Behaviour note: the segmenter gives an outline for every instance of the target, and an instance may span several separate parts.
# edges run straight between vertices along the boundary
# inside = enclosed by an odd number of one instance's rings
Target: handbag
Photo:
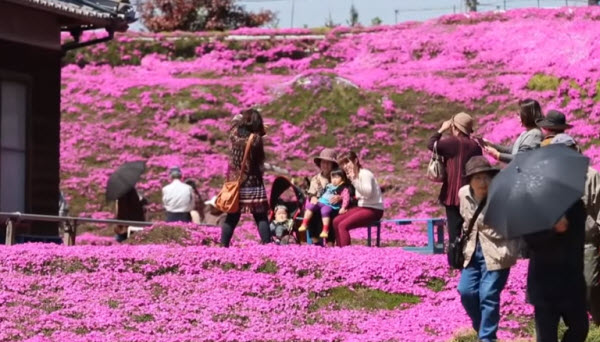
[[[241,165],[240,175],[237,180],[225,182],[223,185],[221,190],[217,196],[215,202],[215,207],[221,211],[227,213],[235,213],[239,211],[239,206],[240,188],[245,171],[248,157],[252,143],[254,139],[254,134],[251,134],[246,145]]]
[[[448,263],[450,267],[459,270],[464,268],[464,264],[465,260],[464,256],[463,249],[472,231],[474,225],[478,217],[485,206],[486,200],[484,199],[478,206],[474,214],[469,223],[467,231],[464,233],[458,235],[454,240],[449,243],[448,250]]]
[[[444,182],[445,178],[446,178],[446,174],[443,157],[440,156],[437,151],[437,142],[435,142],[433,148],[433,154],[430,160],[427,170],[427,178],[434,182]]]

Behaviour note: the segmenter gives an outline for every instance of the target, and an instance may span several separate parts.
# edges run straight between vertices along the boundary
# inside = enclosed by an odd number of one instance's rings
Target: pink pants
[[[364,207],[354,207],[347,212],[336,217],[333,221],[333,228],[335,231],[335,237],[338,246],[343,247],[351,244],[351,240],[349,230],[362,227],[366,227],[370,224],[381,219],[383,215],[383,210]]]

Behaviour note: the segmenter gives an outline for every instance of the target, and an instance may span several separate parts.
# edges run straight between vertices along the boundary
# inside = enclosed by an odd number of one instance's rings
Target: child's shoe
[[[320,235],[319,234],[320,238],[326,239],[327,237],[328,239],[328,231],[324,231],[326,230],[322,231]]]
[[[299,232],[305,232],[307,229],[308,228],[304,225],[301,225],[298,229]]]

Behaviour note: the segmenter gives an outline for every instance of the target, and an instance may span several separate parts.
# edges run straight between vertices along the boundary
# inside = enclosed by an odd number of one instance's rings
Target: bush
[[[242,6],[235,5],[233,0],[204,1],[200,0],[148,0],[139,3],[138,10],[145,26],[150,30],[154,32],[179,30],[186,31],[218,30],[220,31],[242,27],[257,27],[262,26],[271,22],[276,18],[273,12],[266,10],[256,13],[247,12]]]
[[[542,91],[554,90],[558,89],[560,83],[560,79],[554,76],[542,74],[536,74],[528,81],[527,88],[531,90]]]

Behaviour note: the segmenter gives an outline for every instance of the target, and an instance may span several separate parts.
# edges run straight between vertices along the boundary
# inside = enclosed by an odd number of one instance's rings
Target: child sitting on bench
[[[316,204],[307,202],[302,224],[297,231],[302,232],[306,231],[309,222],[313,215],[313,212],[318,210],[320,213],[322,218],[323,228],[320,237],[325,239],[328,237],[332,214],[339,211],[340,214],[345,213],[348,209],[353,192],[352,186],[348,180],[344,171],[340,169],[335,169],[330,173],[331,183],[327,185],[323,193]],[[330,201],[334,195],[339,195],[342,199],[341,203],[332,204]]]

